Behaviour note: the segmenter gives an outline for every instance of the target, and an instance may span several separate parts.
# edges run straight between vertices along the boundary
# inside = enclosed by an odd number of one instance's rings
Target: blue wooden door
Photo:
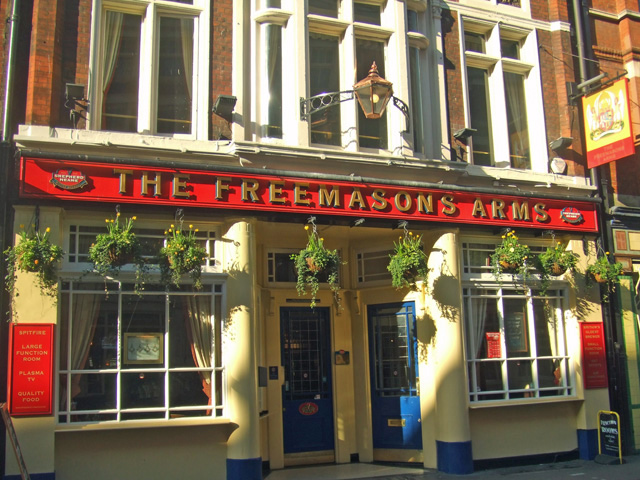
[[[284,453],[330,450],[334,450],[334,440],[329,318],[330,314],[329,308],[296,308],[282,307],[281,312],[281,352],[285,378],[283,389],[283,417]]]
[[[368,307],[371,388],[372,396],[372,428],[374,448],[405,449],[422,449],[420,404],[417,386],[418,379],[417,348],[415,317],[415,306],[413,302],[406,303],[374,305]]]

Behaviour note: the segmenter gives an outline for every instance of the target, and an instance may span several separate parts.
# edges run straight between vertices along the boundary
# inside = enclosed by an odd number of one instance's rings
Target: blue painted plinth
[[[598,434],[597,429],[585,430],[579,429],[577,431],[579,458],[585,460],[593,460],[598,453]]]
[[[473,463],[471,442],[447,442],[437,441],[437,467],[439,471],[450,474],[469,474],[473,473]]]
[[[227,459],[226,465],[227,469],[227,480],[262,480],[262,458],[252,458],[250,459]]]

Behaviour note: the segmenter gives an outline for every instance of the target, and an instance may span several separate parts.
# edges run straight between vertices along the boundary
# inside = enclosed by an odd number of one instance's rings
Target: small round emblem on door
[[[299,412],[303,415],[309,416],[317,413],[319,409],[318,405],[312,402],[304,402],[306,403],[302,403],[299,407]]]

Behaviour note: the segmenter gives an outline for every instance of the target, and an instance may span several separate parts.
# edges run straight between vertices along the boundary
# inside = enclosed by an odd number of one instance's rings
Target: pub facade
[[[72,100],[71,109],[48,117],[29,101],[15,135],[11,202],[13,241],[18,245],[23,231],[36,228],[63,249],[55,297],[42,294],[35,274],[18,272],[10,316],[9,408],[27,466],[43,478],[172,478],[259,479],[264,471],[320,463],[408,462],[449,473],[468,474],[482,461],[564,454],[592,458],[597,452],[596,412],[609,408],[600,290],[588,281],[585,268],[599,256],[600,200],[581,162],[580,148],[560,154],[550,151],[549,140],[580,135],[542,91],[544,81],[562,75],[542,57],[570,37],[567,12],[558,1],[552,18],[533,0],[477,6],[476,2],[280,0],[171,2],[151,0],[136,3],[57,0],[89,13],[80,29],[53,32],[62,37],[90,33],[71,85],[86,82],[86,94]],[[340,257],[336,292],[323,279],[315,298],[299,291],[293,256],[306,246],[311,234]],[[97,271],[89,255],[98,235],[129,221],[141,245],[141,263],[129,261],[106,273]],[[166,282],[158,255],[176,230],[192,234],[205,252],[199,281],[185,274],[177,283]],[[397,242],[420,235],[429,272],[409,288],[393,288],[387,264]],[[373,73],[394,84],[385,112],[369,119],[350,88]],[[490,258],[505,237],[514,236],[532,252],[526,272],[496,274]],[[545,280],[533,267],[533,258],[558,243],[577,256],[576,268]],[[7,441],[5,478],[19,478],[20,468]],[[26,365],[27,352],[43,351],[36,369]],[[30,76],[29,92],[42,95],[39,84]],[[52,342],[27,341],[25,335],[42,335]],[[147,62],[155,54],[163,68]],[[34,31],[33,49],[42,30]]]

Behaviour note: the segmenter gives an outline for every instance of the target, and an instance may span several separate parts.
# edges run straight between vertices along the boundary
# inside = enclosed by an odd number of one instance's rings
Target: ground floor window
[[[474,402],[573,395],[573,385],[569,358],[567,350],[564,316],[564,289],[548,290],[544,296],[533,290],[505,286],[463,288],[470,400]]]
[[[205,284],[202,290],[193,290],[185,284],[180,291],[166,292],[164,286],[147,284],[143,293],[136,293],[131,283],[81,280],[62,282],[60,301],[59,339],[58,418],[60,423],[119,421],[138,419],[166,419],[184,417],[215,417],[224,415],[225,382],[221,343],[223,284]]]

